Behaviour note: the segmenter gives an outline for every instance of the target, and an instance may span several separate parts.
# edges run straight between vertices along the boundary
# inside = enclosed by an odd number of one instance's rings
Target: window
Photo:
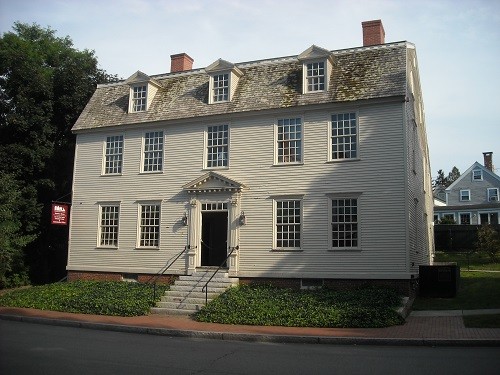
[[[146,85],[142,85],[140,86],[136,86],[132,87],[132,111],[135,112],[141,112],[146,110],[146,103],[147,87]]]
[[[159,247],[160,225],[160,204],[141,204],[140,207],[140,217],[139,240],[139,247]]]
[[[488,201],[493,201],[498,202],[499,200],[499,189],[497,188],[488,188],[487,191]]]
[[[336,114],[332,115],[331,128],[331,159],[334,160],[350,159],[357,158],[357,122],[355,113],[345,113],[341,114]]]
[[[472,171],[472,177],[473,181],[475,181],[482,180],[483,178],[482,174],[482,170],[478,169]]]
[[[471,217],[470,213],[460,213],[459,216],[459,224],[464,225],[470,225],[471,223]]]
[[[123,136],[122,135],[118,136],[110,136],[106,138],[105,153],[105,159],[104,174],[119,174],[122,172],[123,152]]]
[[[275,200],[276,214],[276,233],[275,248],[280,249],[298,249],[301,245],[301,200]]]
[[[331,231],[332,235],[331,240],[333,249],[342,248],[357,248],[359,244],[358,228],[358,199],[354,198],[335,198],[331,200]]]
[[[163,131],[147,132],[144,138],[144,151],[143,172],[149,172],[162,171],[163,163]]]
[[[100,225],[99,232],[99,246],[106,247],[118,247],[118,236],[119,214],[119,205],[103,205],[100,207],[101,215]]]
[[[221,102],[228,101],[229,97],[229,73],[214,75],[213,78],[213,102]]]
[[[277,133],[277,163],[294,163],[302,161],[302,127],[300,118],[294,118],[290,119],[282,119],[278,120]]]
[[[471,197],[470,196],[470,190],[460,190],[460,201],[470,201]]]
[[[322,60],[321,62],[312,62],[306,64],[307,70],[306,76],[307,92],[325,91],[325,64]]]
[[[226,167],[228,166],[229,138],[229,125],[219,125],[215,126],[209,126],[207,130],[207,158],[206,156],[207,164],[206,162],[207,168]]]

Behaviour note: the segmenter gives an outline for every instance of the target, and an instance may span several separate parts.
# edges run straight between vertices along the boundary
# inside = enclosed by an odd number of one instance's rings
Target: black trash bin
[[[435,263],[432,265],[423,265],[419,266],[419,295],[425,297],[435,297],[452,298],[456,296],[459,287],[460,271],[460,267],[455,263]]]

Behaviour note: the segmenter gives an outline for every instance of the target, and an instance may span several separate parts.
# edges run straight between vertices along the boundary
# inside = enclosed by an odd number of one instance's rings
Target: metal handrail
[[[156,286],[158,278],[164,274],[177,260],[189,247],[190,246],[185,246],[183,250],[180,253],[172,258],[176,258],[172,261],[171,261],[171,257],[164,266],[154,275],[145,283],[150,283],[154,278],[153,287],[153,292],[154,290],[153,297],[153,302],[157,301],[156,300]],[[169,265],[170,260],[171,262]]]
[[[202,287],[202,292],[205,291],[205,304],[207,304],[208,300],[208,285],[211,280],[227,261],[234,251],[239,249],[239,246],[234,246],[236,247],[232,247],[231,250],[224,260],[218,267],[209,279],[205,284],[203,288]]]

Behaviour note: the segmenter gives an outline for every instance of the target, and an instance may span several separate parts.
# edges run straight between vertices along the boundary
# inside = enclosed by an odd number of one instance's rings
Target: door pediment
[[[218,173],[211,171],[196,179],[183,186],[183,189],[189,193],[212,192],[240,192],[245,186],[239,182],[224,176]]]

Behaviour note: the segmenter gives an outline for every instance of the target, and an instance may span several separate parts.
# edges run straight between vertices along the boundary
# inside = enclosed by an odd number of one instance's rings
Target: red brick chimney
[[[171,55],[171,73],[176,72],[180,72],[190,70],[192,69],[193,62],[194,60],[189,56],[185,53],[181,53],[179,54]]]
[[[383,44],[385,43],[385,32],[381,20],[374,20],[362,22],[363,34],[363,46],[369,46]]]
[[[493,172],[492,152],[483,152],[484,160],[484,166],[488,169]]]

